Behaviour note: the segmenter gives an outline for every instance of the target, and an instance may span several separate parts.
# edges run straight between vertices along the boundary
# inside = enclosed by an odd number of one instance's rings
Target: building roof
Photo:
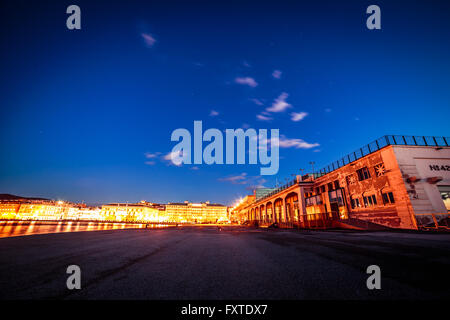
[[[316,177],[324,175],[336,170],[361,158],[377,151],[391,145],[413,146],[440,147],[450,147],[450,137],[424,136],[414,136],[392,135],[385,135],[345,156],[338,160],[333,162],[329,165],[319,170],[318,173],[312,173]]]
[[[214,203],[209,203],[201,202],[203,203],[198,203],[200,204],[208,206],[215,206],[226,207],[225,205]],[[174,202],[176,203],[170,203],[170,202],[166,205],[171,205],[186,206],[194,204],[192,203],[180,203]]]

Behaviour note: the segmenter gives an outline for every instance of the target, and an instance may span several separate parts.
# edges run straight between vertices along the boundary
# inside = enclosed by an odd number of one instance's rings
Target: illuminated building
[[[142,222],[159,222],[163,221],[163,216],[160,215],[161,208],[157,205],[150,203],[143,202],[141,203],[132,204],[124,203],[115,203],[111,204],[103,205],[100,212],[100,216],[105,220],[112,221],[116,221],[133,222],[137,221]]]
[[[173,203],[166,205],[155,204],[144,201],[137,203],[113,203],[104,205],[100,208],[92,207],[87,207],[83,204],[74,204],[62,201],[40,200],[30,200],[25,198],[18,200],[0,201],[0,219],[35,220],[78,220],[101,221],[162,223],[160,222],[181,223],[223,223],[228,222],[228,208],[219,204],[201,203]]]
[[[183,203],[168,203],[165,207],[165,216],[168,222],[191,223],[224,223],[229,221],[228,216],[228,212],[227,207],[219,204],[210,204],[209,202],[201,203],[189,203],[187,200]]]
[[[17,214],[17,218],[25,220],[62,220],[66,219],[71,204],[60,201],[55,202],[45,201],[34,201],[27,203],[22,203]]]
[[[100,208],[96,207],[75,206],[68,208],[68,212],[66,217],[64,218],[67,220],[84,220],[97,221],[101,221],[105,220],[103,216],[102,217]]]
[[[0,200],[0,219],[34,220],[102,220],[99,208],[90,208],[83,204],[74,204],[69,202],[59,201],[54,201],[46,199],[32,198],[24,198],[16,197],[16,200]]]
[[[231,216],[230,214],[230,219],[232,223],[239,223],[241,224],[248,220],[248,212],[246,208],[252,203],[255,201],[256,195],[248,195],[243,198],[239,199],[237,202],[230,210]],[[255,189],[255,194],[257,193],[258,189]],[[272,190],[273,192],[273,189],[269,189]]]
[[[21,203],[17,201],[1,201],[0,204],[0,219],[16,219]]]
[[[318,172],[310,175],[299,176],[293,181],[271,192],[234,212],[233,215],[245,213],[249,222],[261,225],[267,225],[276,222],[282,225],[305,228],[316,227],[344,227],[360,229],[382,226],[393,228],[414,229],[432,226],[449,228],[450,192],[450,138],[440,137],[404,136],[385,136],[334,162]]]

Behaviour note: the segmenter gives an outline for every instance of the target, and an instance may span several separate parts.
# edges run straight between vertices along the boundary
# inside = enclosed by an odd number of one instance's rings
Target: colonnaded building
[[[314,174],[299,176],[293,181],[281,187],[273,189],[257,190],[254,194],[243,199],[232,209],[231,221],[262,225],[268,225],[276,222],[281,225],[314,228],[340,227],[357,229],[388,228],[416,229],[423,228],[449,228],[450,192],[450,137],[399,136],[390,135],[382,137],[334,162]]]

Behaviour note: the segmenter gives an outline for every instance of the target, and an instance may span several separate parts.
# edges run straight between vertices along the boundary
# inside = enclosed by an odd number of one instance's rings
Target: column
[[[304,188],[300,186],[300,190],[298,196],[298,211],[300,216],[302,216],[302,219],[304,219],[306,214],[307,214],[306,209],[306,204],[304,194]],[[303,222],[305,221],[301,221]]]

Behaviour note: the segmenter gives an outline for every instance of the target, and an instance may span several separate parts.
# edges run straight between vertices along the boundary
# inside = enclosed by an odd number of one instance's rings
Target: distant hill
[[[31,197],[27,197],[19,196],[8,194],[0,194],[0,200],[18,200],[22,199],[29,200],[48,200],[50,199],[43,198]]]

